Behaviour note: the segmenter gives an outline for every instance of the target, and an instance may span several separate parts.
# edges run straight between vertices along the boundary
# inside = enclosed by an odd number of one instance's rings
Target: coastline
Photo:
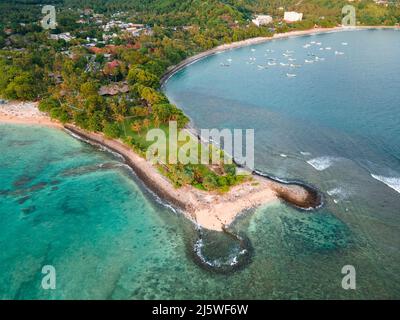
[[[4,113],[4,108],[0,108],[0,123],[5,123],[46,126],[61,129],[89,143],[103,146],[121,155],[129,166],[138,176],[156,195],[170,203],[181,211],[185,216],[196,224],[206,229],[223,232],[242,212],[278,201],[284,201],[293,206],[300,209],[309,210],[320,207],[323,201],[318,191],[303,183],[295,181],[284,181],[256,171],[251,174],[252,179],[239,185],[231,187],[229,191],[223,194],[215,192],[202,191],[191,186],[184,186],[178,189],[148,161],[137,154],[120,140],[106,138],[103,134],[85,131],[71,124],[63,125],[37,109],[37,102],[10,102],[11,112]],[[373,26],[362,26],[364,27],[346,28],[341,27],[327,28],[320,28],[276,34],[271,37],[258,37],[219,46],[188,58],[166,72],[160,81],[162,88],[170,77],[183,68],[204,58],[221,52],[274,40],[323,33],[376,29],[399,29],[399,27]],[[191,134],[195,134],[195,130],[187,129]]]
[[[45,126],[55,128],[62,129],[63,125],[59,122],[50,118],[49,116],[42,112],[37,109],[38,103],[36,102],[17,102],[13,101],[5,104],[0,105],[0,123],[16,124],[33,125]]]
[[[252,45],[259,44],[279,39],[317,34],[336,32],[364,30],[383,29],[395,29],[400,30],[400,27],[394,26],[358,26],[356,27],[342,27],[322,28],[318,28],[296,31],[291,31],[284,33],[279,33],[275,34],[271,37],[261,37],[251,38],[244,40],[221,45],[189,57],[174,66],[171,66],[167,72],[160,79],[161,88],[163,88],[168,80],[176,73],[187,66],[210,56],[227,51]]]
[[[180,210],[187,218],[203,228],[222,232],[244,211],[278,201],[283,200],[300,207],[307,208],[315,201],[313,195],[305,188],[300,185],[280,183],[254,174],[251,180],[231,188],[228,192],[224,193],[202,191],[191,186],[184,186],[176,189],[169,180],[159,172],[157,168],[145,159],[141,157],[121,141],[116,139],[109,139],[100,133],[88,132],[71,124],[63,125],[50,119],[47,115],[37,110],[37,103],[12,102],[0,107],[0,123],[7,123],[46,126],[64,130],[89,143],[103,146],[121,155],[129,166],[145,184],[149,188],[158,196],[167,201]],[[10,105],[12,112],[4,112]],[[14,112],[22,105],[18,113]]]

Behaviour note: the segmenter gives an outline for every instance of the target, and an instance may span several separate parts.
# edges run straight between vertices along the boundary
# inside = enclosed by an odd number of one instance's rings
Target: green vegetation
[[[312,28],[316,25],[329,28],[341,22],[341,9],[348,1],[305,0],[111,0],[22,0],[12,3],[0,2],[0,9],[0,96],[7,99],[40,100],[39,108],[64,123],[71,122],[87,130],[101,132],[112,138],[120,138],[143,155],[150,144],[145,139],[148,129],[159,128],[166,131],[168,121],[177,121],[180,130],[187,124],[188,118],[176,106],[172,105],[160,90],[160,77],[172,66],[189,56],[222,44],[254,37],[271,35],[275,32]],[[242,178],[235,175],[234,165],[160,165],[160,169],[177,186],[191,184],[201,189],[225,191],[230,186],[240,182]],[[386,6],[377,5],[371,0],[363,0],[351,3],[357,8],[357,18],[360,25],[393,25],[400,22],[400,8],[397,1]],[[45,4],[57,6],[57,29],[44,31],[38,23],[43,16],[40,7]],[[117,26],[111,26],[107,32],[102,27],[108,22],[116,20],[144,24],[143,30],[136,34],[121,31]],[[304,21],[288,25],[281,19],[283,12],[280,8],[304,12]],[[249,22],[252,16],[259,13],[271,14],[274,18],[274,24],[258,28]],[[68,37],[54,38],[66,32],[70,33]]]

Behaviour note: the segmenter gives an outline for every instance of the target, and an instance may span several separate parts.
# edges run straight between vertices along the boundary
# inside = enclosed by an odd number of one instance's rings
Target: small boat
[[[309,42],[312,44],[313,44],[317,43],[314,41]]]
[[[230,67],[230,64],[222,63],[220,63],[220,66],[225,67]]]
[[[322,51],[325,49],[323,48],[318,49],[321,51]]]
[[[267,66],[260,65],[256,66],[261,70],[263,69],[267,69]]]
[[[307,60],[306,58],[305,63],[306,63],[310,64],[314,62],[313,60]]]
[[[232,59],[230,58],[226,60],[229,62],[232,62]]]
[[[297,68],[302,66],[298,64],[297,64],[290,64],[291,69],[292,68]]]
[[[349,44],[347,42],[343,42],[341,43],[343,46],[347,46]]]
[[[315,61],[323,61],[326,59],[324,58],[317,57],[316,56]]]
[[[255,61],[257,59],[255,57],[251,57],[249,60],[251,61]]]
[[[279,64],[282,66],[288,66],[290,65],[282,62]]]
[[[335,55],[344,55],[344,52],[336,51],[335,50]]]
[[[252,47],[251,51],[254,52],[257,50],[253,48]]]
[[[274,62],[268,62],[268,65],[270,66],[274,66],[277,64]]]
[[[291,57],[291,54],[289,54],[283,53],[283,56],[287,57]]]
[[[268,58],[268,60],[272,61],[276,61],[276,58]]]
[[[294,51],[286,50],[287,55],[288,54],[290,54],[294,53]]]
[[[330,47],[326,47],[325,50],[331,50],[333,48]]]
[[[290,78],[296,77],[296,74],[292,74],[288,73],[285,75]]]
[[[288,61],[296,61],[296,59],[294,58],[289,58]]]
[[[306,44],[302,46],[304,47],[302,48],[308,48],[312,45],[308,44]]]
[[[317,42],[316,44],[317,46],[321,46],[323,44],[321,42]]]

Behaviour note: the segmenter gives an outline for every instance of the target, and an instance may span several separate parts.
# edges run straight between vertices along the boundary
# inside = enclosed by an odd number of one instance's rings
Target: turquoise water
[[[214,56],[193,65],[174,76],[168,83],[167,94],[190,115],[198,127],[256,127],[256,168],[282,177],[297,178],[311,182],[326,193],[327,206],[316,212],[301,212],[279,203],[256,210],[239,218],[232,229],[248,236],[253,248],[252,260],[241,270],[227,274],[217,274],[199,267],[193,258],[193,244],[198,231],[180,214],[161,204],[123,164],[120,159],[105,151],[81,142],[58,130],[30,126],[0,125],[0,299],[216,299],[249,298],[263,299],[334,298],[400,298],[399,215],[399,193],[370,176],[369,168],[374,168],[372,173],[392,177],[399,171],[399,164],[390,154],[398,157],[398,124],[399,98],[393,90],[398,84],[399,33],[382,31],[337,34],[291,39],[255,46],[256,52],[246,48]],[[376,65],[388,64],[386,69],[374,68],[373,86],[356,99],[355,87],[348,91],[345,101],[357,100],[381,102],[373,93],[379,92],[384,97],[374,115],[388,118],[386,130],[377,127],[386,124],[384,119],[377,119],[372,129],[362,129],[343,122],[352,116],[341,118],[340,127],[327,116],[319,116],[306,108],[305,96],[315,108],[334,85],[340,87],[341,65],[351,66],[360,87],[368,78],[370,65],[359,66],[357,61],[347,61],[359,51],[360,61],[375,61]],[[348,45],[340,49],[344,54],[309,66],[297,69],[297,78],[286,78],[286,71],[271,68],[258,70],[257,65],[246,64],[247,59],[254,55],[261,60],[267,49],[274,49],[277,57],[285,50],[294,50],[296,58],[302,49],[301,45],[314,39],[335,47],[347,40]],[[224,235],[207,233],[203,252],[216,259],[228,256],[238,248]],[[353,264],[357,271],[357,291],[346,291],[341,288],[342,266]],[[57,273],[56,290],[41,289],[43,265],[53,265]],[[360,128],[371,120],[374,108],[366,106],[359,113]],[[324,156],[336,159],[319,164],[320,172],[306,162]],[[313,95],[306,95],[302,77],[311,77],[307,86],[314,86]],[[221,67],[220,62],[232,57],[232,67]],[[296,93],[295,106],[286,101]],[[330,68],[329,77],[317,68]],[[385,48],[377,50],[370,51],[379,44]],[[367,121],[360,116],[368,112]],[[265,101],[260,95],[271,97]],[[334,113],[326,107],[325,112]]]
[[[325,277],[326,291],[314,291],[321,286],[321,275],[326,273],[328,267],[316,268],[319,256],[326,259],[347,248],[352,251],[352,235],[346,226],[327,212],[323,211],[314,215],[295,211],[279,204],[258,210],[252,215],[244,215],[234,228],[248,235],[255,250],[251,263],[242,270],[226,275],[213,273],[199,267],[193,260],[193,245],[197,233],[193,225],[182,216],[163,206],[121,162],[110,153],[77,140],[59,130],[19,125],[0,125],[1,170],[0,209],[0,299],[112,299],[267,298],[329,297],[343,294],[332,281],[338,280],[337,270],[333,270],[334,278]],[[223,258],[235,249],[229,237],[216,233],[208,233],[205,238],[204,252],[215,258]],[[43,265],[53,265],[56,270],[56,290],[41,289]],[[297,266],[299,257],[303,264]]]

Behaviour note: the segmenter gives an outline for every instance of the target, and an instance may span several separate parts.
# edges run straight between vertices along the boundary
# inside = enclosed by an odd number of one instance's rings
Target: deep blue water
[[[364,30],[295,37],[242,48],[211,56],[191,65],[177,73],[166,83],[165,90],[169,98],[185,111],[191,118],[196,128],[255,128],[255,165],[257,169],[284,178],[304,180],[316,186],[325,193],[329,212],[351,229],[358,242],[368,246],[364,253],[375,257],[374,267],[364,267],[369,270],[381,269],[383,278],[392,280],[393,294],[399,295],[399,280],[398,276],[400,257],[400,75],[400,32],[396,30]],[[359,260],[355,256],[346,260],[355,266]]]
[[[18,125],[0,125],[0,298],[31,299],[108,299],[202,298],[400,298],[399,263],[400,193],[371,177],[371,173],[391,178],[399,178],[399,62],[399,33],[388,31],[361,31],[282,40],[220,54],[194,64],[171,78],[166,88],[168,96],[188,113],[197,127],[256,128],[256,166],[261,170],[284,177],[302,179],[314,184],[326,194],[327,206],[316,212],[301,212],[280,203],[258,209],[242,217],[234,224],[234,229],[247,235],[254,249],[252,260],[244,269],[230,274],[216,274],[200,268],[192,259],[192,245],[197,233],[193,225],[182,216],[161,204],[123,164],[120,159],[105,151],[76,140],[60,130]],[[271,66],[267,69],[257,68],[266,63],[266,49],[276,50],[271,55],[283,61],[282,53],[289,49],[302,67],[290,72],[298,75],[288,79],[282,66]],[[216,259],[230,253],[232,244],[226,236],[210,233],[205,239],[205,251]],[[305,66],[301,62],[308,52],[302,45],[315,40],[333,48],[317,54],[327,60]],[[346,291],[341,288],[342,266],[353,264],[357,271],[357,291]],[[56,290],[41,289],[42,265],[53,265],[58,273]],[[232,57],[231,67],[221,67],[219,63]],[[253,56],[257,58],[255,65],[246,63]],[[335,48],[346,54],[335,56]]]

